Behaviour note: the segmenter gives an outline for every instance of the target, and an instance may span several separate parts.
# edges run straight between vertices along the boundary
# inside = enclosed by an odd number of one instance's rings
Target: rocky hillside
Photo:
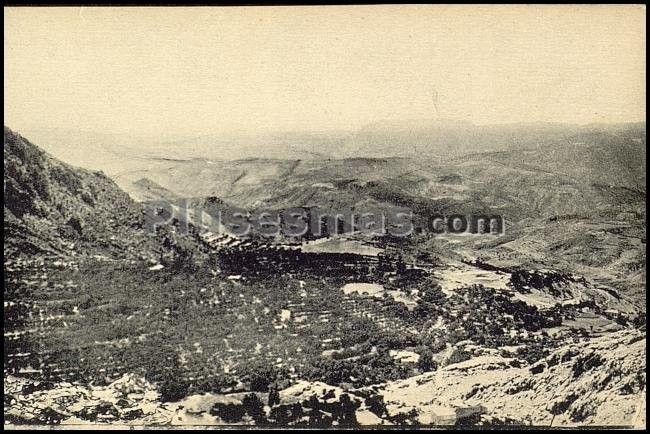
[[[414,418],[422,423],[433,423],[440,415],[457,413],[456,409],[465,407],[482,408],[484,423],[503,423],[509,421],[520,424],[541,426],[608,425],[645,426],[645,389],[646,383],[645,363],[646,351],[645,332],[621,331],[590,340],[582,340],[567,344],[531,366],[522,365],[505,350],[502,354],[485,355],[447,366],[435,372],[373,387],[372,391],[383,398],[388,416],[415,410]]]
[[[18,134],[5,127],[4,132],[4,198],[5,257],[33,253],[44,253],[70,255],[81,253],[95,253],[123,255],[140,243],[146,243],[146,238],[142,230],[143,218],[141,207],[137,204],[110,179],[102,173],[72,167],[55,159]]]
[[[278,392],[235,393],[223,394],[207,393],[191,395],[177,401],[163,403],[155,385],[133,375],[126,375],[106,386],[85,386],[70,383],[44,384],[13,376],[5,378],[5,398],[12,406],[6,417],[13,423],[54,423],[69,424],[110,422],[131,425],[253,425],[308,426],[455,425],[474,424],[487,426],[509,424],[557,427],[598,425],[645,427],[645,333],[627,330],[588,340],[568,343],[533,365],[520,361],[507,349],[458,362],[453,361],[436,371],[401,380],[374,385],[363,389],[345,389],[320,382],[300,381]]]

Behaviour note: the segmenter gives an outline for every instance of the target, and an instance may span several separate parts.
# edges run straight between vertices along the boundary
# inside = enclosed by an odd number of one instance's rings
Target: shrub
[[[171,402],[178,401],[188,395],[189,384],[184,380],[178,376],[173,376],[175,377],[165,379],[160,386],[161,402]]]
[[[268,392],[270,385],[279,379],[286,378],[287,374],[286,369],[281,369],[270,365],[266,365],[259,363],[257,363],[246,367],[244,372],[242,372],[242,380],[245,382],[250,382],[250,387],[251,391],[260,392]]]
[[[241,421],[246,412],[244,406],[232,403],[226,404],[218,403],[211,409],[210,414],[218,417],[227,423],[235,423]]]
[[[258,396],[254,393],[250,393],[243,398],[242,404],[246,413],[258,424],[264,422],[266,418],[263,409],[264,405]]]
[[[438,368],[437,363],[433,358],[433,352],[427,348],[423,348],[418,352],[420,357],[417,364],[418,369],[423,372],[434,371]]]
[[[381,418],[388,413],[382,395],[373,395],[366,398],[365,404],[372,413]]]
[[[462,362],[471,359],[471,354],[463,349],[462,348],[456,347],[452,352],[449,357],[447,363],[448,364],[453,364]]]

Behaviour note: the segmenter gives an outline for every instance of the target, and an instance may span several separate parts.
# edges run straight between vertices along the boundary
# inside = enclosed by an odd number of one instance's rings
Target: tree
[[[350,398],[348,394],[345,393],[340,396],[340,413],[339,424],[342,426],[352,426],[357,424],[356,415],[356,410],[357,406],[355,404]]]
[[[280,398],[278,390],[274,387],[271,387],[269,391],[268,400],[268,407],[272,407],[280,403]]]
[[[242,403],[244,408],[246,412],[258,425],[266,421],[265,415],[263,409],[263,404],[259,397],[254,393],[250,393],[243,398]]]
[[[387,414],[387,410],[382,395],[371,395],[365,399],[365,404],[370,411],[377,416],[381,418]]]
[[[423,372],[427,372],[436,370],[438,366],[437,367],[437,362],[433,358],[433,352],[429,349],[425,347],[419,351],[419,358],[417,364],[418,369]]]

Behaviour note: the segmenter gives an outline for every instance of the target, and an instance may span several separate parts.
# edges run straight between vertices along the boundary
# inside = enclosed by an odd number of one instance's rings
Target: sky
[[[236,131],[319,131],[360,128],[369,123],[410,119],[458,119],[480,124],[523,122],[558,122],[575,123],[644,121],[645,115],[645,6],[442,6],[420,5],[416,6],[357,6],[180,8],[4,8],[4,124],[15,130],[35,128],[66,128],[109,133],[160,136],[204,135]]]

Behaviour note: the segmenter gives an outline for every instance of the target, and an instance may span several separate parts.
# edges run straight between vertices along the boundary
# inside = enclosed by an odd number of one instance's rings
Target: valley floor
[[[72,262],[45,258],[5,263],[8,278],[5,296],[5,421],[10,424],[74,424],[97,423],[181,425],[235,424],[316,426],[409,424],[420,425],[455,425],[459,424],[561,426],[585,425],[644,426],[645,384],[645,325],[637,325],[632,318],[592,304],[578,295],[590,290],[579,282],[559,282],[552,288],[514,290],[511,274],[452,261],[435,268],[425,280],[409,288],[302,277],[267,279],[228,279],[209,270],[173,271],[136,262],[96,259],[89,262]],[[561,290],[563,302],[549,303],[550,289]]]

